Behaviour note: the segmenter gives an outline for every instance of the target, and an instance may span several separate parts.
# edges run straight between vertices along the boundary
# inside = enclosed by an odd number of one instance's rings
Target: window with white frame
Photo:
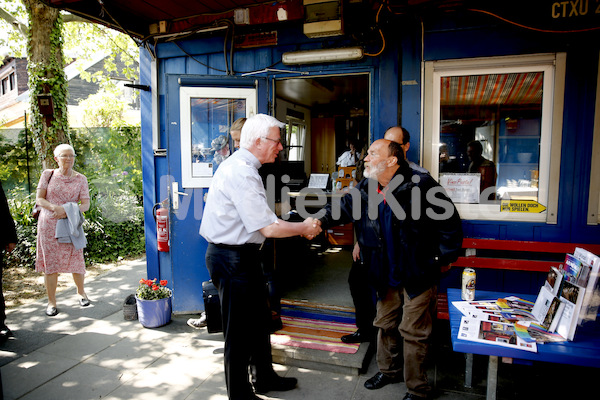
[[[463,219],[537,221],[556,223],[563,100],[565,55],[557,54],[425,62],[425,106],[423,164],[441,184],[457,206]]]
[[[237,119],[243,117],[249,117],[255,114],[257,109],[256,90],[247,88],[188,87],[187,87],[180,87],[180,109],[181,127],[180,134],[182,178],[182,188],[198,188],[209,187],[213,175],[220,163],[232,153],[233,145],[229,132],[231,124]]]
[[[286,142],[287,161],[304,161],[304,154],[306,130],[306,125],[304,121],[295,118],[287,117],[286,136],[285,144]]]

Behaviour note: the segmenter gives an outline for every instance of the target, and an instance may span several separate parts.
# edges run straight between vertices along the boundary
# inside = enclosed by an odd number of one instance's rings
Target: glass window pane
[[[439,172],[440,181],[456,203],[469,203],[492,202],[509,199],[538,201],[538,192],[542,107],[543,72],[512,73],[454,76],[441,77],[440,92],[440,127]]]
[[[192,172],[192,177],[211,176],[221,162],[229,156],[233,147],[229,133],[229,128],[236,119],[246,116],[246,99],[202,98],[194,97],[190,99],[191,135],[191,151],[193,167]]]
[[[305,125],[301,123],[297,122],[288,121],[286,139],[288,158],[289,161],[304,161],[304,149],[305,129]]]

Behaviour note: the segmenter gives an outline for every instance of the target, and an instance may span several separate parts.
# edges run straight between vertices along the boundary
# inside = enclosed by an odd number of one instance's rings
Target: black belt
[[[249,250],[258,251],[262,249],[263,245],[263,243],[259,244],[249,243],[248,244],[236,245],[221,244],[211,243],[213,245],[219,248],[224,249],[241,251],[244,250],[248,251]]]

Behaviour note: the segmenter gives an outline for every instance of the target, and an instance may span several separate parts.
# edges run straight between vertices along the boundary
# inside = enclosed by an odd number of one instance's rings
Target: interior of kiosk
[[[306,78],[292,78],[275,80],[275,116],[286,124],[284,148],[275,164],[265,164],[261,169],[261,175],[275,174],[276,193],[281,193],[281,176],[289,175],[286,185],[293,193],[310,186],[323,188],[323,178],[327,177],[324,191],[328,194],[336,190],[336,181],[339,168],[335,161],[352,143],[358,152],[370,145],[369,115],[370,111],[369,74],[364,74],[322,76]],[[352,248],[354,244],[354,233],[350,224],[327,231],[311,242],[303,238],[279,239],[270,243],[273,247],[266,264],[274,265],[273,277],[278,295],[285,299],[298,300],[340,306],[353,307],[347,280],[352,261]],[[285,203],[281,208],[283,214],[294,209],[293,201],[289,206]],[[347,179],[342,182],[347,186],[352,179]],[[281,198],[277,196],[276,201],[281,202]]]

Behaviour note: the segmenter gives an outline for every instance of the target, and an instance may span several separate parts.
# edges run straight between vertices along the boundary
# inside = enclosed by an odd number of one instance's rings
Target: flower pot
[[[155,300],[145,300],[141,299],[136,296],[137,311],[139,320],[142,325],[147,328],[156,328],[165,325],[171,321],[171,316],[172,306],[171,297]]]

